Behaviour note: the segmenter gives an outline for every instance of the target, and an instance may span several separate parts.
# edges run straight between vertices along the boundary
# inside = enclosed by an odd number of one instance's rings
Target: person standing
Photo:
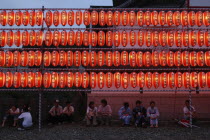
[[[91,121],[94,127],[95,126],[97,125],[97,107],[95,107],[95,104],[92,100],[89,104],[89,107],[88,105],[86,116],[87,126],[90,126],[91,125]]]
[[[74,107],[72,106],[70,102],[69,103],[67,100],[66,105],[63,110],[63,113],[64,121],[70,122],[70,124],[73,120]]]
[[[129,107],[129,103],[127,102],[125,102],[123,106],[123,108],[122,106],[118,112],[118,116],[119,114],[120,120],[124,121],[123,122],[123,126],[129,126],[130,124],[130,123],[132,116],[132,112],[130,108]]]
[[[147,117],[151,118],[150,119],[150,127],[156,127],[157,129],[158,125],[158,117],[160,116],[158,108],[155,106],[155,102],[153,101],[150,102],[150,107],[147,108]]]
[[[98,108],[98,113],[97,111],[99,119],[101,125],[106,125],[104,124],[109,125],[111,123],[112,111],[111,106],[106,103],[108,102],[104,99],[102,99],[101,102],[101,104]]]
[[[135,123],[135,126],[138,127],[139,126],[146,127],[146,120],[147,112],[146,108],[142,106],[142,102],[138,100],[136,102],[136,106],[133,110],[133,115]]]
[[[6,126],[5,125],[6,120],[11,118],[12,119],[14,120],[13,124],[14,128],[17,124],[18,117],[20,113],[20,109],[16,107],[18,106],[12,106],[6,113],[6,114],[3,119],[2,127]]]
[[[27,106],[26,105],[23,109],[23,111],[19,117],[17,118],[19,119],[18,122],[18,128],[19,126],[18,130],[24,130],[31,127],[33,125],[32,121],[32,117],[30,112],[29,111],[29,107]]]
[[[48,119],[50,125],[52,122],[53,124],[58,123],[59,125],[62,121],[62,115],[63,111],[62,106],[59,105],[59,100],[55,100],[54,102],[54,106],[50,109],[49,114],[49,121]]]

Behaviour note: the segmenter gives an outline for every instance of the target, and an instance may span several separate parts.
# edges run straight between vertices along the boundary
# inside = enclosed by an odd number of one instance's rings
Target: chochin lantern
[[[46,13],[45,22],[48,27],[50,27],[52,25],[53,21],[53,15],[51,11],[47,11]]]
[[[108,26],[112,26],[113,24],[113,12],[112,11],[108,11],[107,14],[107,24]]]
[[[177,47],[181,47],[182,45],[182,32],[180,31],[175,31],[174,36],[175,44]]]
[[[113,55],[111,51],[107,51],[106,54],[106,60],[105,58],[106,62],[107,67],[108,66],[112,66],[112,59]]]
[[[15,22],[17,26],[20,26],[22,23],[22,12],[21,11],[17,11],[15,14]]]
[[[38,88],[42,86],[42,76],[41,72],[36,72],[34,77],[35,81],[35,87]]]
[[[198,86],[202,88],[204,88],[206,85],[206,74],[203,72],[199,72],[198,75]]]
[[[0,72],[0,87],[4,87],[5,83],[5,74],[2,72]]]
[[[118,47],[120,44],[121,40],[121,36],[119,31],[115,31],[113,35],[114,45],[114,46]]]
[[[52,66],[57,66],[59,63],[59,53],[57,51],[53,51],[51,54],[51,60]]]
[[[68,15],[68,23],[70,26],[74,25],[74,11],[69,11],[67,17]]]
[[[5,55],[5,61],[6,67],[11,67],[13,64],[13,53],[11,51],[7,51]]]
[[[89,40],[89,44],[93,47],[95,47],[97,44],[97,39],[98,41],[97,36],[98,36],[96,32],[94,31],[90,32],[89,36],[90,34]]]
[[[14,88],[19,88],[21,84],[21,73],[17,72],[16,71],[13,75],[13,84]]]
[[[24,67],[28,65],[28,52],[24,51],[21,52],[21,57],[20,62],[21,60],[21,66],[25,66]]]
[[[114,84],[116,88],[119,88],[121,85],[121,73],[120,72],[116,72],[115,74],[114,72]]]
[[[144,14],[144,24],[148,26],[151,24],[151,12],[150,11],[146,11]]]
[[[152,44],[152,32],[150,31],[146,31],[145,37],[146,41],[145,39],[146,45],[148,47],[150,47]]]
[[[118,51],[114,51],[113,54],[113,63],[115,67],[116,65],[116,67],[120,65],[121,64],[120,59],[121,61],[120,56],[120,52]]]
[[[158,16],[159,16],[158,20],[159,18],[159,23],[162,27],[163,26],[166,24],[166,15],[165,11],[160,11]]]
[[[152,73],[151,72],[147,72],[145,75],[145,85],[148,87],[146,88],[151,88],[152,86]]]
[[[67,12],[66,11],[62,11],[61,14],[61,20],[60,18],[61,22],[61,25],[65,26],[67,23]]]
[[[167,65],[171,67],[174,65],[174,53],[171,51],[170,50],[167,54]]]
[[[174,32],[172,31],[168,31],[167,34],[167,42],[168,46],[172,47],[174,44]]]
[[[127,51],[123,51],[122,53],[121,51],[121,65],[125,66],[128,65],[128,58],[129,60],[128,52]]]
[[[37,31],[36,34],[36,45],[38,46],[42,46],[43,42],[43,32],[41,31]]]
[[[80,87],[82,82],[81,79],[81,74],[79,72],[75,72],[77,73],[74,73],[74,86],[76,87]]]
[[[136,63],[138,64],[135,64],[139,67],[142,67],[143,65],[143,52],[140,51],[136,53]]]
[[[124,89],[128,88],[129,82],[129,74],[126,72],[125,72],[121,74],[121,84]]]
[[[143,55],[143,62],[144,66],[149,67],[151,64],[151,53],[147,51],[147,53],[146,51]]]
[[[68,35],[67,39],[68,41],[68,45],[73,46],[75,43],[75,35],[74,31],[69,31],[67,37]]]
[[[195,23],[198,27],[199,26],[203,25],[203,13],[201,11],[197,11],[196,14]]]
[[[29,15],[29,24],[32,26],[34,26],[36,21],[35,11],[34,10],[30,12]]]
[[[76,34],[75,39],[75,43],[77,46],[81,46],[82,45],[83,37],[83,33],[81,31],[77,31]]]
[[[107,46],[111,47],[113,43],[112,44],[113,40],[113,35],[112,31],[108,31],[107,33],[106,31],[106,46]]]
[[[27,81],[28,79],[28,87],[31,88],[35,86],[35,73],[31,72],[29,72],[28,75],[27,79],[28,77]]]
[[[54,31],[53,36],[53,45],[57,47],[59,46],[60,42],[60,36],[61,36],[59,31]]]
[[[91,14],[91,21],[92,25],[97,25],[98,23],[98,17],[99,19],[98,14],[98,12],[96,11],[92,11]]]
[[[35,31],[31,31],[29,34],[29,45],[31,46],[35,46],[36,40],[36,32]]]
[[[60,43],[62,46],[66,46],[67,44],[67,33],[64,29],[61,33]]]
[[[86,11],[83,12],[83,21],[84,25],[88,26],[90,23],[90,12],[86,10]]]
[[[203,51],[199,51],[198,53],[197,51],[197,57],[196,55],[197,61],[198,66],[204,66],[205,62],[205,56]]]
[[[82,58],[81,62],[82,60],[82,65],[84,66],[88,66],[89,64],[89,60],[90,62],[89,57],[89,52],[87,51],[83,51],[81,55],[81,60]]]
[[[137,73],[133,72],[130,74],[129,80],[130,78],[130,83],[131,87],[135,88],[137,85]]]
[[[136,52],[135,51],[131,51],[129,54],[129,62],[131,67],[135,67],[136,65]]]
[[[195,16],[196,18],[195,13],[194,11],[190,11],[188,14],[188,23],[190,26],[194,26],[195,24]]]
[[[9,11],[7,14],[7,19],[8,25],[13,26],[15,21],[15,15],[14,11]]]
[[[189,61],[190,59],[190,65],[193,66],[197,66],[197,53],[195,51],[191,51],[193,52],[190,52],[189,59],[190,57]]]
[[[81,52],[79,51],[75,51],[74,54],[74,66],[78,66],[77,67],[81,65]]]
[[[98,45],[100,46],[104,46],[105,44],[105,35],[104,31],[99,31],[98,34]]]
[[[128,25],[129,21],[129,13],[127,11],[123,11],[121,14],[122,20],[122,25],[124,26]]]
[[[67,74],[63,72],[60,72],[58,79],[59,79],[59,87],[61,88],[65,88],[67,81]]]
[[[210,51],[206,51],[205,54],[205,64],[208,66],[210,66]]]
[[[50,73],[46,72],[45,72],[43,76],[43,84],[44,88],[49,88],[51,84],[52,80],[52,78],[50,77],[52,77]]]
[[[182,73],[180,72],[176,72],[175,75],[175,85],[177,88],[181,88],[182,86]]]
[[[73,52],[71,51],[67,51],[67,57],[66,66],[72,66],[73,65],[74,57]]]
[[[6,38],[7,42],[7,44],[10,48],[13,44],[14,42],[14,35],[13,31],[9,31],[8,33],[7,31],[7,40]]]
[[[162,72],[164,73],[161,73],[160,77],[161,81],[161,84],[163,88],[166,88],[168,85],[168,74],[166,72]]]
[[[59,79],[60,81],[59,76],[57,72],[52,72],[51,77],[51,87],[53,88],[57,88],[57,87],[59,83]]]
[[[157,47],[159,44],[159,33],[156,31],[155,30],[152,34],[152,42],[153,46]]]
[[[61,66],[65,66],[67,61],[67,56],[65,51],[60,51],[59,54],[59,65]]]
[[[205,11],[203,14],[203,22],[205,26],[209,26],[210,24],[210,12],[209,11]]]
[[[28,31],[24,31],[23,33],[22,31],[22,42],[23,46],[28,46],[29,42],[29,35]]]
[[[28,73],[26,72],[22,72],[21,75],[20,80],[21,78],[21,87],[25,88],[26,86],[27,88],[28,82]]]
[[[90,59],[89,57],[90,61],[90,65],[91,67],[95,67],[97,64],[97,55],[95,51],[91,51],[89,54]]]
[[[175,86],[175,76],[174,72],[169,72],[171,73],[168,73],[167,79],[169,87],[172,88],[176,87]]]
[[[47,67],[50,65],[51,61],[51,53],[49,51],[45,51],[43,56],[44,62],[43,60],[44,66],[48,66]]]
[[[198,31],[197,34],[197,41],[199,46],[202,47],[204,44],[204,32],[202,31]]]
[[[184,51],[183,53],[182,51],[181,57],[182,65],[185,66],[189,66],[190,62],[190,60],[189,56],[190,58],[189,53],[188,51]]]
[[[197,43],[197,39],[196,32],[195,31],[191,31],[189,34],[189,41],[191,46],[194,47]]]
[[[173,21],[176,26],[179,26],[181,22],[181,13],[179,11],[175,11],[173,14]]]
[[[90,34],[89,36],[89,31],[84,31],[83,34],[83,45],[85,46],[89,46],[89,38]]]
[[[7,24],[7,17],[8,19],[6,10],[2,10],[0,13],[0,23],[3,27],[4,26]]]
[[[160,83],[160,76],[158,72],[154,72],[152,75],[152,83],[155,88],[158,88]]]
[[[83,88],[87,88],[89,85],[89,79],[90,81],[88,72],[83,72],[81,76],[82,86]]]
[[[187,26],[188,24],[188,12],[186,11],[182,11],[181,14],[181,20],[182,26]]]
[[[190,86],[190,73],[188,72],[184,72],[182,75],[182,81],[185,88],[189,88]]]
[[[152,65],[154,66],[158,66],[159,64],[159,53],[156,51],[152,52],[152,56],[151,54],[152,60]]]
[[[98,75],[98,79],[97,77],[98,81],[97,79],[98,83],[98,87],[100,88],[103,88],[105,83],[105,76],[103,72],[99,72]]]
[[[117,26],[120,24],[121,20],[120,16],[121,18],[120,13],[119,11],[115,11],[114,13],[113,20],[113,24]]]
[[[38,26],[42,25],[43,19],[43,13],[40,9],[39,11],[37,11],[35,15],[36,15],[36,23]]]
[[[198,74],[196,72],[192,72],[191,74],[190,72],[190,83],[191,87],[196,88],[198,85]]]
[[[161,51],[159,54],[160,65],[162,66],[166,66],[167,62],[167,53],[165,51]]]
[[[142,72],[141,72],[137,74],[137,85],[141,88],[143,88],[145,84],[145,74]]]
[[[4,51],[0,51],[0,67],[3,67],[5,64],[6,59],[5,52]]]
[[[20,31],[16,31],[14,34],[14,43],[18,48],[21,44],[22,40],[22,36]]]
[[[157,11],[153,11],[151,14],[151,21],[152,25],[156,26],[157,24],[158,26],[158,12]]]
[[[207,72],[206,75],[206,83],[208,88],[210,88],[210,72]]]
[[[3,47],[6,45],[6,33],[7,32],[3,31],[1,32],[0,33],[0,46]]]
[[[168,11],[166,14],[166,21],[168,25],[169,26],[173,25],[173,12],[172,11]]]
[[[139,31],[138,33],[138,37],[137,41],[138,39],[138,44],[140,47],[143,46],[144,42],[144,32],[143,31]]]
[[[100,11],[99,14],[99,25],[101,26],[105,26],[107,18],[106,12],[104,11]]]
[[[34,58],[34,65],[36,66],[40,66],[42,62],[42,52],[40,51],[35,51]]]
[[[82,23],[82,12],[80,11],[76,11],[76,23],[77,25],[81,25]]]
[[[188,47],[189,45],[189,35],[188,31],[183,31],[182,34],[182,38],[183,46]]]
[[[56,27],[57,26],[60,24],[60,12],[59,11],[55,11],[53,14],[53,23]]]
[[[68,72],[67,75],[67,87],[70,88],[73,86],[74,82],[74,74],[72,72]]]
[[[29,12],[28,11],[24,11],[22,15],[23,17],[22,18],[22,22],[24,26],[27,26],[29,23]]]
[[[47,46],[51,46],[52,45],[53,35],[51,31],[47,31],[45,34],[45,45]]]
[[[113,78],[113,74],[111,72],[107,72],[106,75],[106,87],[108,88],[112,87]]]
[[[159,39],[160,45],[164,47],[165,46],[167,45],[167,33],[165,31],[161,31],[159,34]]]
[[[144,24],[144,12],[142,11],[138,11],[137,14],[137,22],[139,26],[143,26]]]
[[[136,33],[134,31],[130,31],[130,45],[133,46],[136,44]]]
[[[105,62],[105,53],[103,51],[99,51],[97,56],[98,60],[97,58],[98,62],[97,63],[98,65],[99,66],[103,66]]]
[[[12,86],[13,80],[13,76],[12,72],[6,72],[5,77],[5,86],[6,88],[10,88]]]
[[[95,88],[96,86],[97,78],[97,74],[94,72],[90,72],[90,86],[91,88]]]
[[[34,66],[35,62],[35,52],[33,51],[29,51],[28,54],[28,65],[30,66]]]
[[[206,31],[204,35],[204,41],[206,46],[209,47],[210,45],[210,31]]]

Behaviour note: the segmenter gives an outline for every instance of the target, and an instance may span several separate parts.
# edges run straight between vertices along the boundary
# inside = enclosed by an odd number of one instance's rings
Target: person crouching
[[[125,102],[123,108],[122,106],[118,112],[118,114],[120,118],[123,122],[123,126],[129,126],[130,124],[130,123],[132,116],[132,112],[130,108],[129,107],[129,103],[127,102]]]
[[[86,116],[87,126],[90,126],[91,125],[91,121],[94,127],[95,126],[97,125],[97,106],[96,108],[94,102],[91,101],[89,104],[89,107],[88,105]]]

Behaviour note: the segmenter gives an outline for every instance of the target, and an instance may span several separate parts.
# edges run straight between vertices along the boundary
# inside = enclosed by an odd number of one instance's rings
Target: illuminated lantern
[[[103,72],[99,72],[98,75],[98,79],[97,77],[98,81],[98,86],[99,88],[103,88],[105,83],[105,76]]]
[[[35,51],[34,58],[34,65],[36,66],[40,66],[42,62],[42,52],[40,51]]]
[[[124,26],[128,25],[129,21],[129,13],[127,11],[123,11],[121,14],[122,20],[122,25]]]
[[[197,51],[197,55],[196,59],[197,57],[197,62],[198,66],[204,66],[205,62],[205,56],[203,51],[199,51],[198,53]]]
[[[190,73],[188,72],[184,72],[182,75],[182,79],[183,85],[185,88],[189,88],[190,86]]]
[[[190,11],[188,14],[188,23],[190,26],[194,26],[195,24],[195,20],[196,16],[194,11]]]
[[[182,65],[185,66],[189,66],[190,62],[190,55],[188,51],[184,51],[183,53],[182,51],[181,57]]]
[[[14,11],[9,11],[7,14],[7,19],[8,25],[13,26],[15,21],[15,16]]]
[[[28,52],[24,51],[22,51],[21,54],[20,60],[21,64],[20,62],[21,66],[27,66],[28,64],[29,59],[28,54]]]
[[[157,51],[153,51],[151,56],[152,58],[152,65],[154,66],[158,66],[159,64],[159,53]]]
[[[103,51],[99,51],[98,54],[97,59],[98,57],[97,61],[98,60],[97,64],[98,62],[98,66],[103,66],[105,61],[105,55]]]
[[[22,31],[22,42],[23,46],[28,46],[29,44],[29,35],[28,31],[24,31],[23,33]]]
[[[89,57],[90,61],[90,65],[91,67],[95,67],[97,64],[97,55],[95,51],[91,51],[89,54],[90,59]]]
[[[107,16],[105,11],[100,11],[99,14],[99,24],[100,26],[104,26],[106,24]]]
[[[118,47],[120,44],[121,40],[121,36],[119,31],[115,31],[113,35],[114,45],[114,46]]]
[[[143,31],[139,31],[138,33],[138,37],[137,41],[138,39],[138,44],[140,47],[144,45],[144,32]]]
[[[175,44],[177,47],[181,47],[182,45],[182,32],[180,31],[175,31],[174,36]]]
[[[51,86],[52,88],[56,88],[58,86],[59,82],[59,76],[57,72],[52,72],[51,77]]]
[[[111,51],[107,51],[106,54],[106,65],[108,66],[112,66],[112,58],[113,56]]]
[[[53,34],[53,45],[57,47],[58,47],[60,43],[60,39],[62,38],[60,38],[61,36],[61,35],[59,31],[54,31]]]
[[[67,55],[65,51],[60,51],[59,54],[59,65],[61,66],[65,66],[67,61]]]
[[[70,26],[74,25],[74,11],[69,11],[68,14],[68,23]]]
[[[129,62],[131,67],[135,67],[136,65],[136,52],[135,51],[131,51],[129,54]]]
[[[157,31],[153,31],[155,32],[152,32],[152,42],[153,46],[157,47],[159,44],[159,33]]]
[[[199,46],[202,47],[204,44],[204,32],[202,31],[198,31],[197,34],[197,41]]]
[[[197,43],[197,35],[196,31],[190,31],[189,34],[189,39],[190,45],[194,47]]]
[[[148,46],[149,48],[152,44],[152,32],[150,31],[146,31],[145,38],[147,48]]]
[[[108,88],[112,87],[113,75],[111,72],[107,72],[106,75],[106,84],[107,88]]]
[[[0,13],[0,23],[3,27],[4,26],[7,24],[7,17],[8,19],[7,14],[8,13],[4,10],[3,9]]]
[[[68,45],[73,46],[75,43],[75,35],[74,31],[70,31],[69,30],[67,39],[68,41]]]
[[[198,85],[198,74],[196,72],[192,72],[191,74],[190,72],[190,83],[191,87],[196,88]]]
[[[137,75],[137,85],[141,88],[143,88],[145,84],[145,74],[143,72],[139,72]]]
[[[35,58],[34,55],[35,57],[35,52],[33,51],[29,51],[28,54],[28,65],[30,66],[34,66],[35,62]]]
[[[93,47],[95,47],[97,44],[97,39],[98,41],[97,36],[98,36],[96,32],[95,31],[91,31],[93,32],[90,32],[90,38],[89,36],[90,41],[89,39],[89,44]]]
[[[34,26],[36,21],[35,11],[34,10],[30,12],[29,15],[29,24],[32,26]]]
[[[207,72],[206,75],[206,83],[208,88],[210,88],[210,72]]]
[[[182,34],[182,40],[183,46],[188,47],[189,45],[189,35],[188,31],[183,31]]]
[[[74,56],[72,51],[67,51],[67,60],[66,65],[68,66],[72,66],[73,64]]]
[[[177,26],[179,26],[181,23],[181,13],[179,11],[175,11],[173,14],[173,23]]]
[[[80,87],[82,82],[81,79],[81,74],[79,72],[75,72],[77,73],[74,73],[74,86],[76,87]]]
[[[192,66],[197,66],[197,53],[195,51],[191,51],[193,52],[190,52],[189,57],[191,67]]]
[[[209,26],[210,24],[210,12],[209,11],[205,11],[203,14],[203,22],[205,26]]]
[[[116,88],[119,88],[121,85],[121,73],[120,72],[116,72],[115,74],[114,72],[114,84]]]
[[[14,66],[19,66],[20,64],[20,58],[21,56],[19,51],[14,51],[13,54],[13,58]]]
[[[137,22],[139,26],[143,26],[144,24],[144,12],[142,11],[138,11],[137,14]]]
[[[168,86],[168,74],[165,72],[163,72],[163,74],[162,72],[160,76],[162,87],[165,88]]]
[[[53,23],[56,27],[57,26],[60,24],[60,12],[59,11],[55,11],[53,14]]]
[[[128,52],[126,51],[122,51],[121,54],[121,65],[125,66],[128,65],[128,58],[129,60]]]
[[[149,67],[151,64],[151,53],[147,51],[147,53],[146,51],[143,55],[143,62],[144,66]]]
[[[38,88],[42,86],[42,76],[41,72],[36,72],[34,77],[35,81],[35,87]]]
[[[168,25],[169,26],[173,25],[173,12],[172,11],[168,11],[166,14],[166,22]]]
[[[36,40],[36,32],[35,31],[31,31],[29,34],[29,45],[31,46],[35,46]]]
[[[196,12],[195,24],[198,26],[204,25],[203,24],[203,13],[201,11],[197,11],[199,12]]]
[[[43,19],[43,13],[40,9],[40,11],[37,11],[36,14],[36,23],[38,26],[42,25]]]
[[[143,65],[143,53],[140,51],[136,53],[136,64],[138,67],[142,67]]]
[[[167,44],[167,33],[165,31],[161,31],[159,34],[159,41],[161,46],[165,47]]]
[[[137,85],[137,73],[133,72],[130,74],[129,80],[130,78],[130,83],[131,87],[135,88]]]
[[[67,87],[70,88],[73,86],[74,82],[74,74],[72,72],[68,72],[67,75]]]
[[[53,15],[51,11],[47,11],[46,13],[45,22],[48,27],[50,27],[52,25],[53,21]]]
[[[112,47],[111,46],[113,45],[112,41],[113,43],[113,35],[112,31],[108,31],[107,33],[106,31],[106,46]]]
[[[168,31],[167,34],[167,42],[168,46],[172,47],[174,44],[174,32],[172,31]]]
[[[106,21],[108,26],[112,26],[113,24],[113,12],[112,11],[108,11],[107,14],[107,21]]]
[[[2,72],[0,72],[0,87],[4,87],[5,83],[5,74]]]
[[[53,35],[51,31],[47,31],[45,34],[45,45],[47,46],[51,46],[52,45]]]
[[[74,54],[74,66],[78,66],[77,67],[81,65],[81,52],[79,51],[75,51]]]
[[[129,82],[129,74],[126,72],[125,72],[121,74],[121,82],[122,86],[124,89],[128,88]]]
[[[114,14],[113,21],[114,25],[118,26],[119,25],[121,21],[119,20],[121,20],[120,16],[120,12],[119,11],[115,11]]]
[[[3,67],[5,64],[6,58],[5,54],[6,55],[4,51],[0,51],[0,67]]]
[[[15,22],[17,26],[20,26],[22,23],[22,12],[21,11],[17,11],[15,14]]]
[[[136,21],[136,15],[134,11],[130,11],[128,15],[129,15],[129,19],[128,19],[130,26],[134,26]]]
[[[21,84],[21,73],[17,72],[16,71],[13,75],[13,84],[14,88],[19,88]]]
[[[84,10],[83,17],[83,21],[84,25],[88,26],[90,23],[90,12],[86,10],[85,12]]]
[[[204,35],[204,38],[205,44],[208,48],[210,45],[210,31],[206,31]]]
[[[10,72],[6,72],[5,77],[5,86],[6,88],[10,88],[12,86],[13,80],[13,74]]]
[[[174,88],[175,84],[175,76],[174,72],[170,72],[169,74],[168,72],[167,78],[168,84],[170,88]]]
[[[163,26],[166,24],[166,15],[165,11],[160,11],[158,16],[159,18],[158,17],[159,21],[159,23],[162,27]]]
[[[83,72],[81,76],[82,86],[83,88],[87,88],[89,85],[89,76],[88,72]]]
[[[125,31],[123,31],[121,36],[122,38],[121,37],[122,43],[123,48],[124,47],[127,46],[128,42],[128,33]]]
[[[82,12],[80,11],[76,11],[76,23],[77,25],[81,25],[82,23]]]
[[[96,86],[97,78],[97,74],[94,72],[90,72],[90,86],[91,88],[95,88]]]
[[[1,32],[0,33],[0,46],[3,47],[6,45],[6,33],[7,32],[3,31]]]
[[[20,80],[21,78],[21,87],[25,88],[26,86],[27,88],[28,82],[28,73],[26,72],[22,72],[21,75]]]
[[[158,12],[157,11],[153,11],[151,14],[151,21],[152,25],[156,26],[157,24],[158,26],[158,20],[159,22],[158,17]]]
[[[98,45],[100,46],[104,46],[105,44],[105,35],[104,31],[99,31],[98,34]]]
[[[57,66],[59,63],[59,53],[57,51],[53,51],[51,54],[51,62],[53,66]]]
[[[199,72],[198,75],[198,86],[202,88],[204,88],[206,85],[206,74],[203,72]]]
[[[28,74],[28,78],[27,76],[28,80],[27,78],[28,83],[28,87],[31,88],[35,86],[35,73],[31,72],[30,72]]]
[[[135,31],[130,31],[130,45],[133,46],[136,44],[136,35]]]
[[[11,67],[13,64],[13,53],[10,51],[6,51],[5,56],[5,61],[6,67]]]
[[[188,24],[188,12],[186,11],[182,11],[181,14],[181,22],[182,26],[187,26]]]
[[[81,62],[82,60],[82,65],[84,66],[88,66],[89,64],[89,52],[87,51],[83,51],[81,55],[81,60],[82,58]]]
[[[36,34],[36,45],[38,46],[42,46],[43,42],[43,32],[41,31],[37,31]]]
[[[98,17],[99,19],[98,14],[98,12],[96,11],[92,11],[91,14],[91,21],[92,25],[97,25],[98,23]]]
[[[63,72],[60,72],[58,79],[59,79],[59,87],[61,88],[65,88],[67,83],[67,74]]]
[[[155,88],[158,88],[160,83],[160,76],[158,72],[154,72],[152,75],[152,83]]]
[[[145,84],[147,88],[151,88],[152,86],[152,73],[151,72],[147,72],[145,75]]]
[[[47,67],[50,65],[51,61],[51,53],[49,51],[45,51],[44,54],[43,58],[44,56],[43,60],[44,59],[43,63],[44,61],[44,66],[48,66]]]
[[[177,72],[176,74],[175,72],[175,85],[177,88],[181,88],[182,86],[182,73],[181,72]]]
[[[45,72],[43,76],[43,85],[45,88],[49,88],[51,84],[52,80],[52,75],[50,73],[46,72]]]
[[[120,52],[118,51],[114,51],[113,54],[113,62],[114,66],[119,66],[121,64],[120,59],[121,61],[120,57],[121,59],[120,54]]]
[[[205,64],[208,66],[210,66],[210,51],[206,51],[205,54]]]
[[[81,46],[82,45],[83,37],[83,33],[81,31],[77,31],[76,34],[75,39],[75,43],[77,46]]]
[[[7,44],[10,48],[13,44],[14,40],[14,35],[13,31],[8,31],[7,33],[7,37],[6,42],[7,40]]]
[[[67,44],[67,33],[64,29],[61,33],[60,43],[62,46],[66,46]]]
[[[162,66],[166,66],[167,62],[167,53],[165,51],[161,51],[159,54],[160,65]]]
[[[20,31],[16,31],[14,34],[14,43],[18,48],[21,44],[22,40],[22,36]]]
[[[65,26],[67,23],[67,12],[66,11],[62,11],[61,14],[61,25]]]
[[[144,14],[144,24],[148,26],[151,24],[151,12],[150,11],[146,11]]]
[[[174,65],[174,53],[171,51],[170,50],[167,54],[167,65],[171,67]]]

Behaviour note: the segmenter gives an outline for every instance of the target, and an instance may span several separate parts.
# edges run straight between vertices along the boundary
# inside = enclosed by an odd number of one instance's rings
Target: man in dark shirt
[[[136,106],[133,110],[133,114],[135,122],[135,126],[137,127],[138,126],[146,127],[146,119],[145,121],[146,115],[146,109],[142,106],[142,102],[138,100],[136,102]]]

